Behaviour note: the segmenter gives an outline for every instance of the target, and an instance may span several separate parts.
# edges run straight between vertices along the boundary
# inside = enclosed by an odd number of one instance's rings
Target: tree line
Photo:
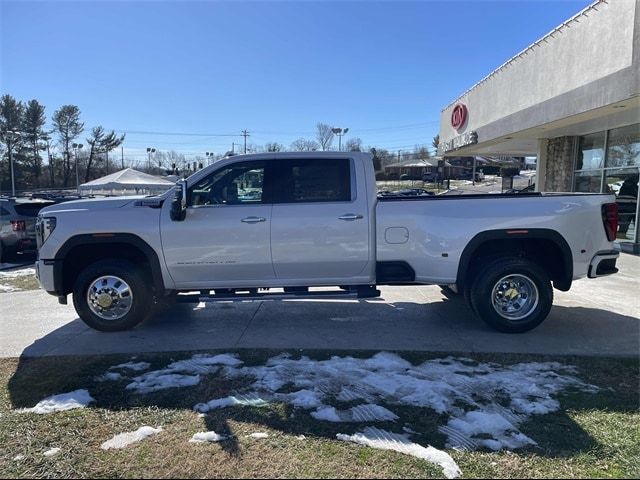
[[[44,188],[75,188],[76,182],[84,183],[125,167],[124,158],[109,154],[122,146],[126,134],[118,135],[114,130],[108,131],[99,125],[86,130],[79,107],[72,105],[62,105],[51,116],[50,129],[46,129],[47,119],[44,106],[34,99],[23,102],[8,94],[0,96],[0,191],[12,191],[12,168],[16,191]],[[195,156],[195,162],[188,162],[184,154],[171,150],[166,152],[155,151],[144,161],[131,162],[127,160],[126,165],[154,174],[174,173],[179,174],[190,172],[225,155],[209,153],[207,157]],[[329,124],[320,122],[316,126],[315,138],[298,138],[287,148],[279,142],[269,142],[264,145],[247,144],[247,152],[312,151],[327,151],[333,149],[336,132]],[[345,151],[368,151],[374,154],[379,167],[405,160],[427,158],[431,156],[429,149],[422,145],[416,145],[413,151],[395,152],[372,146],[365,147],[359,137],[349,137],[340,148]],[[437,150],[438,136],[433,139],[432,146]]]
[[[11,190],[12,167],[17,190],[36,188],[63,188],[75,186],[77,180],[82,183],[104,175],[109,168],[107,161],[108,154],[124,143],[125,135],[118,135],[113,131],[107,131],[101,126],[95,126],[88,131],[88,135],[81,137],[85,130],[85,125],[81,120],[81,111],[76,105],[63,105],[52,114],[50,131],[44,128],[47,122],[44,105],[33,99],[25,103],[8,94],[4,94],[0,99],[0,153],[3,160],[0,164],[0,190]],[[83,149],[77,148],[78,144],[83,144]]]

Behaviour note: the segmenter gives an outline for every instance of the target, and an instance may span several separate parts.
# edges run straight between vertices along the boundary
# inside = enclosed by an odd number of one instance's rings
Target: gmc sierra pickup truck
[[[471,311],[501,332],[524,332],[537,326],[548,316],[553,300],[553,288],[568,291],[573,280],[615,273],[618,254],[612,245],[617,232],[617,209],[613,195],[536,193],[509,195],[420,196],[377,196],[374,162],[369,154],[334,152],[248,154],[227,158],[199,171],[160,196],[80,200],[46,208],[39,214],[37,275],[42,288],[65,303],[70,292],[78,315],[91,327],[108,332],[132,328],[169,301],[204,301],[341,296],[361,298],[379,296],[378,285],[437,284],[453,293],[463,295]]]

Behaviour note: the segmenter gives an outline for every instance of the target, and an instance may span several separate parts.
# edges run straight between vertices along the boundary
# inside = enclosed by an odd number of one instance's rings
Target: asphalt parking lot
[[[55,299],[42,291],[27,291],[0,294],[0,357],[158,352],[209,349],[270,349],[397,350],[550,354],[557,355],[636,356],[640,353],[640,257],[623,254],[619,262],[620,274],[598,279],[577,281],[570,292],[555,291],[555,305],[548,319],[538,328],[526,334],[510,335],[493,331],[469,312],[460,297],[447,298],[438,287],[382,287],[382,298],[367,300],[333,300],[261,301],[237,303],[180,304],[175,306],[131,331],[115,333],[101,333],[88,328],[77,316],[72,306],[59,305]]]

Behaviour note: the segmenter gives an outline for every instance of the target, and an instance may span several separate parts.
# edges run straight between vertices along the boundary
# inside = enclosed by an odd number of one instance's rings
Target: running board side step
[[[275,300],[298,299],[353,299],[374,298],[380,296],[380,291],[371,286],[355,286],[346,290],[316,291],[297,291],[270,293],[266,292],[262,293],[254,289],[250,292],[246,293],[220,293],[212,294],[202,291],[200,293],[182,294],[177,295],[176,302],[181,303],[218,302],[257,300]]]

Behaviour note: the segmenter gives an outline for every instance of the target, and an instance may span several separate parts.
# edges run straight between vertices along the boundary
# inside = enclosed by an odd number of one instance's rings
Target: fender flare
[[[554,286],[560,290],[567,291],[570,289],[573,278],[573,256],[570,248],[567,242],[561,234],[554,230],[548,229],[503,229],[499,230],[492,230],[480,232],[474,236],[464,249],[459,261],[456,280],[456,283],[459,288],[463,286],[465,282],[473,255],[482,244],[495,240],[522,240],[540,239],[549,240],[555,244],[560,250],[562,254],[564,273],[564,277],[554,281]]]
[[[64,261],[66,257],[74,248],[85,245],[128,244],[140,250],[145,257],[150,267],[151,279],[155,290],[159,293],[163,292],[165,289],[160,262],[157,253],[148,243],[138,236],[130,233],[94,233],[92,234],[81,234],[71,237],[59,248],[54,257],[54,266],[53,271],[55,292],[59,295],[65,295],[64,290]]]

